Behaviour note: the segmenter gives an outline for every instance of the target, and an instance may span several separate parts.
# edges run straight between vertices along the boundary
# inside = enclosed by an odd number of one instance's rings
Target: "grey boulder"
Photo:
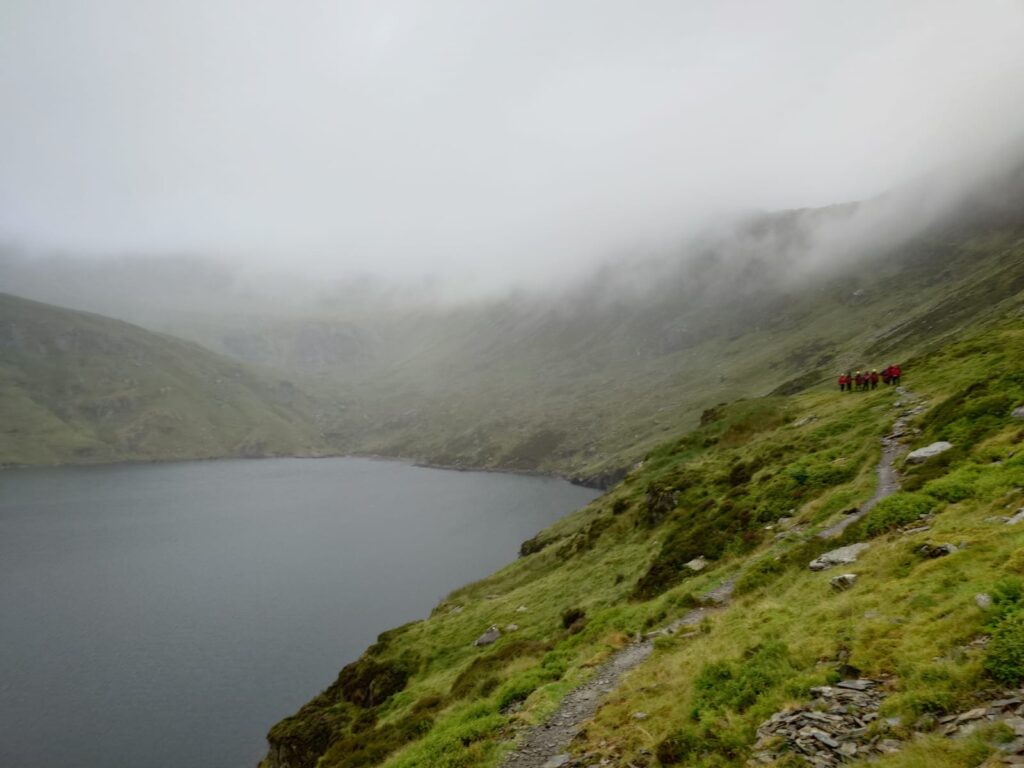
[[[869,547],[869,543],[861,542],[838,548],[826,553],[817,558],[809,563],[809,569],[813,571],[819,571],[839,565],[844,565],[852,563],[856,561],[860,553]]]
[[[908,454],[906,458],[906,463],[915,464],[922,463],[952,448],[954,444],[944,441],[938,441],[922,448],[916,450]]]
[[[501,632],[497,627],[493,625],[475,641],[474,645],[478,647],[486,646],[495,643],[501,636]]]

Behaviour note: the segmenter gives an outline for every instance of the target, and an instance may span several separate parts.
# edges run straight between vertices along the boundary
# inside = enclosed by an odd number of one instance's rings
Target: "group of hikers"
[[[893,364],[883,369],[880,374],[877,369],[863,372],[859,370],[855,372],[848,371],[839,375],[838,380],[840,391],[864,391],[877,389],[879,381],[887,385],[899,385],[901,377],[901,366]]]

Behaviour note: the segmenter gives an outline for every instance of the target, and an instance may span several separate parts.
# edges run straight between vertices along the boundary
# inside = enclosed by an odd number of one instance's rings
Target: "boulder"
[[[1012,516],[1006,519],[1006,524],[1010,525],[1014,525],[1024,520],[1024,506]]]
[[[505,631],[510,633],[518,631],[519,627],[517,624],[511,623],[505,627]]]
[[[869,544],[865,542],[860,542],[833,550],[822,555],[809,563],[810,570],[815,571],[820,571],[838,565],[844,565],[852,563],[856,561],[860,553],[869,547]]]
[[[1020,420],[1024,420],[1024,406],[1020,406],[1013,410],[1011,414],[1013,418]]]
[[[980,593],[975,595],[974,599],[977,606],[980,610],[986,611],[990,609],[992,605],[992,599],[990,595],[986,593]]]
[[[905,459],[906,463],[913,464],[917,464],[922,463],[952,448],[954,444],[944,441],[938,441],[909,453]]]
[[[829,583],[833,589],[837,591],[842,591],[850,588],[856,583],[857,575],[852,573],[847,573],[832,578]]]
[[[489,629],[480,636],[474,643],[475,646],[480,647],[489,645],[494,643],[501,637],[501,633],[497,626],[492,625]]]

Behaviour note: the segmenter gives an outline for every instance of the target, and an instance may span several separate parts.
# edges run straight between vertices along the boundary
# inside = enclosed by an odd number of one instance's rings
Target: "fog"
[[[413,295],[427,289],[467,296],[513,285],[545,288],[627,255],[658,253],[734,215],[862,200],[942,174],[944,188],[1001,159],[992,150],[1012,146],[1024,121],[1024,6],[1019,0],[864,2],[854,6],[807,2],[514,2],[272,2],[268,0],[6,0],[0,13],[0,240],[21,253],[111,258],[115,273],[126,259],[183,254],[251,275],[286,274],[298,281],[400,280]]]

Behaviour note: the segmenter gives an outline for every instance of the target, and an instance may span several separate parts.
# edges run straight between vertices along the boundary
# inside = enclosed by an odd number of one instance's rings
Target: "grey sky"
[[[870,196],[943,164],[1008,141],[1024,126],[1024,8],[1023,0],[806,2],[612,0],[332,2],[311,0],[3,0],[0,17],[0,238],[26,245],[98,252],[193,251],[318,274],[365,270],[385,275],[462,274],[479,281],[551,278],[615,251],[658,241],[722,210],[811,206]]]

